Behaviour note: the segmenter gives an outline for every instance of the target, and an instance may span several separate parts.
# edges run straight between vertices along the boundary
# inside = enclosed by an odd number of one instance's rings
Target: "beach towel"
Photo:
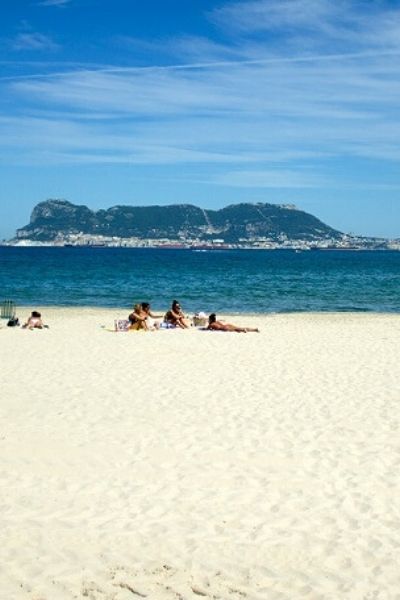
[[[146,319],[146,322],[148,329],[152,331],[160,328],[161,323],[159,319],[153,318],[148,316]]]

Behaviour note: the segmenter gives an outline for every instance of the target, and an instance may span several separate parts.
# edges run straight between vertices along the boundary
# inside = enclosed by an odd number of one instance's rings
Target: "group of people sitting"
[[[174,300],[170,309],[166,313],[165,315],[156,315],[151,310],[150,303],[144,302],[134,305],[132,314],[130,312],[128,319],[130,323],[129,329],[134,330],[152,330],[160,328],[162,323],[163,323],[167,326],[185,329],[190,327],[190,322],[184,314],[178,301]]]
[[[131,312],[128,318],[130,325],[129,330],[153,330],[161,328],[159,327],[188,329],[192,324],[190,319],[184,314],[180,304],[177,300],[173,300],[171,307],[164,315],[157,315],[152,312],[150,303],[144,302],[134,305],[132,314]],[[208,325],[204,328],[210,330],[236,332],[258,332],[258,328],[241,327],[228,323],[217,320],[216,313],[211,313],[208,318]]]
[[[151,310],[150,303],[146,302],[135,304],[133,310],[128,316],[130,330],[155,330],[161,327],[188,329],[192,324],[191,319],[184,314],[180,304],[177,300],[173,300],[171,307],[164,315],[160,315],[154,314]],[[218,320],[215,313],[211,313],[208,318],[208,324],[206,323],[204,329],[210,330],[245,333],[250,332],[259,332],[258,328],[241,327]],[[34,310],[30,316],[22,327],[30,329],[41,329],[49,327],[44,324],[40,313]]]

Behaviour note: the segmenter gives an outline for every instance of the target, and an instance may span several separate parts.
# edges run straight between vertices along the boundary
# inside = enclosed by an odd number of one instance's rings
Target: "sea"
[[[48,306],[88,306],[130,308],[135,302],[148,301],[154,310],[165,310],[173,299],[178,299],[186,312],[259,313],[306,312],[383,312],[398,313],[400,309],[400,251],[357,251],[323,250],[298,252],[287,250],[210,250],[82,247],[0,247],[0,302],[8,298],[21,306],[37,307]]]

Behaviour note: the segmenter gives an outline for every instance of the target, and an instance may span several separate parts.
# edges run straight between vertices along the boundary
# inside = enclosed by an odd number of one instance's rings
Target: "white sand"
[[[391,600],[400,598],[400,376],[400,317],[395,315],[279,315],[231,318],[239,324],[260,326],[261,334],[209,333],[194,330],[112,334],[100,328],[101,323],[110,326],[118,311],[42,309],[50,330],[32,331],[0,329],[1,400],[0,533],[0,598],[6,600],[57,600],[81,598],[100,600],[170,599],[275,600]]]

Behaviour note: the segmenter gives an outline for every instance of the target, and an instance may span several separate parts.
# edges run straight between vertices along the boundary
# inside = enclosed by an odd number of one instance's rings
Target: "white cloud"
[[[340,45],[342,50],[347,52],[364,49],[400,48],[400,9],[386,0],[373,0],[361,3],[354,0],[255,0],[228,3],[210,13],[210,17],[216,24],[235,35],[240,35],[242,44],[253,35],[267,32],[274,35],[264,46],[265,52],[300,52],[304,54],[317,51],[328,51]]]
[[[230,187],[257,188],[274,188],[285,189],[294,188],[298,189],[305,188],[314,188],[325,187],[329,182],[324,178],[314,173],[305,173],[300,171],[283,169],[267,170],[249,170],[231,171],[215,177],[213,183]]]
[[[389,28],[392,11],[369,9],[359,15],[351,3],[322,0],[263,0],[259,2],[227,4],[225,8],[213,13],[213,18],[240,33],[230,44],[188,37],[169,41],[168,54],[190,59],[194,62],[146,68],[117,67],[89,69],[79,68],[2,82],[3,96],[24,104],[24,116],[0,121],[0,148],[11,148],[19,151],[7,153],[15,160],[60,163],[181,164],[208,165],[210,181],[225,186],[299,188],[320,186],[330,180],[329,164],[353,158],[400,162],[397,141],[400,136],[398,49],[395,45],[396,19]],[[314,31],[306,52],[288,54],[287,38],[259,35],[269,28],[286,35],[288,30],[296,31],[295,43],[300,43],[302,30]],[[347,41],[325,53],[327,38]],[[355,23],[361,40],[355,41],[349,23]]]
[[[127,36],[114,36],[114,44],[134,53],[134,55],[147,56],[157,54],[161,54],[165,57],[170,57],[177,58],[186,64],[196,62],[206,63],[224,60],[243,60],[243,49],[215,41],[205,37],[184,35],[178,38],[168,38],[157,40],[144,40]]]
[[[27,119],[0,126],[1,137],[21,150],[28,145],[34,148],[36,158],[43,152],[52,152],[52,161],[145,164],[259,164],[264,166],[278,163],[296,166],[312,163],[325,156],[366,156],[365,152],[377,156],[395,151],[399,130],[384,115],[384,106],[396,109],[397,94],[393,93],[393,82],[384,80],[382,64],[378,68],[382,89],[372,83],[370,74],[357,75],[352,68],[339,76],[335,69],[330,73],[307,63],[305,71],[289,64],[283,73],[278,66],[271,69],[244,66],[229,72],[169,73],[131,74],[82,73],[50,80],[18,83],[16,90],[25,97],[37,97],[39,107],[42,98],[59,111],[56,118],[43,111],[44,119]],[[245,180],[251,188],[258,179],[240,177],[241,186]],[[310,181],[290,178],[300,187],[310,185]],[[284,184],[282,173],[274,185]],[[88,111],[89,120],[81,113]],[[397,150],[392,159],[398,160]]]
[[[330,0],[258,0],[253,1],[228,3],[210,13],[210,18],[223,27],[237,30],[242,32],[281,29],[293,29],[304,28],[309,30],[323,27],[328,22],[335,18],[340,11],[340,5]]]
[[[141,115],[157,118],[173,115],[191,115],[201,117],[237,118],[245,116],[267,122],[273,119],[308,118],[313,120],[332,119],[344,121],[374,120],[380,117],[387,108],[397,108],[397,99],[400,88],[400,81],[396,70],[397,56],[376,57],[368,55],[346,60],[341,56],[329,63],[316,57],[313,61],[295,62],[248,63],[210,66],[198,69],[123,69],[73,72],[52,77],[16,81],[11,85],[16,93],[39,101],[44,97],[55,106],[62,107],[69,111],[87,109],[134,118]]]

